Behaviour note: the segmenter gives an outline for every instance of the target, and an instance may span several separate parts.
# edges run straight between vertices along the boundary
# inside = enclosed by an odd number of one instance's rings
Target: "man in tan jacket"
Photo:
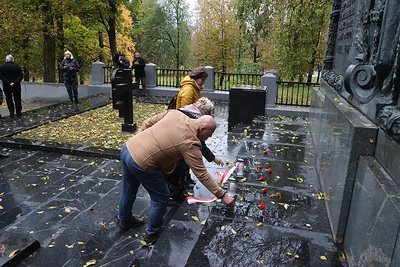
[[[202,116],[198,119],[191,119],[178,110],[168,110],[146,120],[136,134],[129,139],[121,152],[121,161],[123,165],[123,180],[118,215],[120,227],[124,230],[143,225],[144,221],[132,216],[132,208],[140,183],[147,190],[151,198],[150,212],[144,240],[149,243],[153,243],[158,239],[170,194],[164,178],[163,172],[171,172],[179,159],[184,159],[201,183],[228,206],[234,205],[234,199],[226,193],[214,180],[207,170],[203,162],[201,150],[201,142],[209,138],[216,128],[216,121],[212,116],[206,115]]]

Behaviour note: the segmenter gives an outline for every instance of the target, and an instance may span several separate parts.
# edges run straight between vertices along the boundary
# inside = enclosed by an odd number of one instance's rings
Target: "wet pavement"
[[[280,116],[258,118],[250,125],[237,125],[228,132],[228,111],[226,103],[219,103],[215,113],[218,124],[216,131],[206,144],[228,164],[223,168],[207,162],[210,173],[217,179],[216,171],[225,172],[239,157],[245,161],[244,177],[236,177],[235,190],[237,197],[236,206],[229,208],[218,202],[191,205],[184,203],[169,207],[164,222],[164,230],[157,243],[152,247],[143,246],[141,235],[145,230],[145,226],[124,232],[119,229],[116,216],[121,180],[121,167],[118,159],[119,151],[108,149],[24,140],[14,140],[9,137],[16,132],[107,104],[110,99],[100,95],[85,100],[77,106],[64,103],[29,111],[17,119],[5,118],[0,121],[0,146],[11,155],[7,158],[0,158],[0,241],[3,245],[0,251],[0,265],[10,260],[9,256],[14,250],[28,248],[15,256],[16,257],[26,251],[35,251],[31,256],[24,259],[19,266],[102,266],[340,266],[347,266],[342,249],[333,242],[315,167],[315,152],[309,131],[307,119],[299,117],[284,117]],[[134,215],[147,217],[150,202],[147,192],[141,188],[133,209]],[[208,196],[201,184],[196,184],[193,190],[196,195]],[[40,242],[40,248],[36,250],[35,241]],[[144,101],[165,101],[152,98]]]

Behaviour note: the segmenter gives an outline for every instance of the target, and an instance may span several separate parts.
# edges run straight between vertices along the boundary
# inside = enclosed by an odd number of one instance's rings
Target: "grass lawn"
[[[14,136],[14,138],[20,138],[41,141],[50,141],[62,143],[87,145],[97,147],[120,149],[131,135],[121,132],[121,125],[124,119],[118,117],[118,111],[112,109],[112,104],[73,116],[65,119],[53,122],[47,124],[21,133]],[[139,128],[144,120],[167,109],[167,106],[162,104],[138,103],[134,103],[134,120]]]

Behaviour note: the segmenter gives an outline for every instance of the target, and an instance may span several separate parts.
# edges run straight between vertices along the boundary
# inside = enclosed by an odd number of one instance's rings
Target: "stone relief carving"
[[[357,23],[354,30],[355,34],[353,39],[352,50],[350,62],[356,62],[348,67],[344,79],[344,89],[355,97],[361,104],[368,105],[375,104],[376,114],[376,118],[372,118],[388,132],[395,135],[400,135],[400,109],[399,104],[400,82],[399,78],[400,72],[400,14],[398,11],[400,7],[400,1],[370,0],[360,1],[357,11]]]

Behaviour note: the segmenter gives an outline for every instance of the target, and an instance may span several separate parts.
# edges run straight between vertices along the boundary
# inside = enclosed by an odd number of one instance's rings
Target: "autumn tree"
[[[153,0],[143,2],[143,13],[139,16],[137,24],[134,31],[137,44],[137,48],[149,61],[156,62],[159,66],[179,68],[187,63],[190,52],[190,35],[188,26],[187,11],[188,7],[184,0],[165,0],[160,2]]]
[[[311,0],[276,0],[274,18],[276,20],[274,32],[274,37],[277,46],[275,55],[278,64],[277,68],[283,75],[293,80],[298,77],[301,80],[304,75],[307,74],[308,82],[311,82],[312,74],[315,68],[316,62],[322,62],[323,54],[327,32],[327,26],[331,5],[331,1],[327,0],[321,0],[317,1]]]
[[[240,28],[243,33],[243,41],[247,49],[250,53],[251,62],[255,64],[259,62],[261,58],[263,52],[262,50],[263,46],[262,44],[267,41],[268,36],[272,29],[270,24],[272,19],[273,5],[267,0],[250,0],[246,1],[236,0],[234,2],[234,6],[236,10],[236,16],[239,22]],[[247,55],[243,55],[244,57],[248,57]]]
[[[199,8],[199,16],[196,22],[193,38],[192,47],[194,56],[198,64],[203,65],[208,65],[212,66],[217,70],[225,72],[228,71],[232,71],[238,58],[241,36],[239,26],[235,18],[235,11],[229,0],[206,0],[198,2]]]

